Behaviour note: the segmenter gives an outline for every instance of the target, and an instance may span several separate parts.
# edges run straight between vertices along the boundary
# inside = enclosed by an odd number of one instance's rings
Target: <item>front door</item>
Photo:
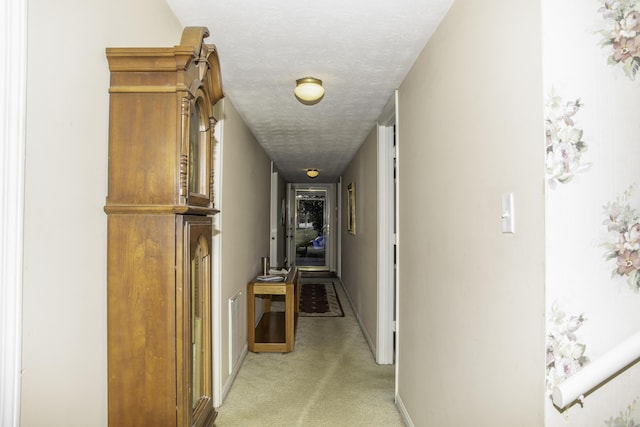
[[[293,239],[292,251],[295,251],[295,265],[304,270],[329,270],[329,250],[330,246],[328,196],[326,188],[295,188],[293,195],[294,221],[292,225],[293,231]]]

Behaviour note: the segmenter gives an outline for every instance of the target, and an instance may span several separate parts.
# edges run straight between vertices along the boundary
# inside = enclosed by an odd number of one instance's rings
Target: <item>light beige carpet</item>
[[[294,351],[290,353],[249,353],[246,358],[226,399],[218,410],[219,414],[215,425],[219,427],[242,427],[301,426],[305,427],[362,426],[400,427],[404,425],[394,402],[394,365],[377,365],[369,349],[338,279],[327,279],[334,280],[346,317],[299,317]],[[319,278],[303,279],[318,283]]]

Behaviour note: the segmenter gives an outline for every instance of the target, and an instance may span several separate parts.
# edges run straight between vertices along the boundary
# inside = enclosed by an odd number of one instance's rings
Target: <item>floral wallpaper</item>
[[[583,131],[575,126],[574,117],[583,105],[580,99],[565,101],[552,90],[547,99],[546,106],[545,128],[546,144],[546,168],[550,186],[554,186],[556,182],[566,184],[579,172],[586,170],[590,165],[582,162],[582,155],[587,149],[587,145],[583,139]]]
[[[626,408],[626,409],[622,411],[616,416],[609,419],[604,424],[608,427],[640,427],[640,414],[637,413],[636,404],[637,399]]]
[[[632,190],[631,186],[623,195],[619,196],[615,202],[608,203],[604,208],[606,218],[603,222],[608,232],[608,240],[603,244],[607,250],[605,256],[607,260],[615,259],[615,264],[611,274],[613,278],[621,277],[625,278],[630,288],[637,293],[640,289],[640,213],[630,206],[629,199]]]
[[[640,363],[633,365],[624,372],[586,396],[583,402],[561,409],[554,406],[550,397],[552,389],[640,328],[640,192],[635,191],[635,183],[640,181],[640,72],[640,0],[541,0],[543,12],[543,80],[548,90],[544,97],[547,244],[546,385],[545,427],[580,427],[585,426],[640,427]]]
[[[622,0],[618,1],[604,1],[598,11],[602,16],[605,22],[605,28],[600,31],[601,39],[601,47],[611,53],[607,60],[609,64],[622,67],[626,76],[634,80],[640,68],[640,1],[636,0]]]
[[[549,317],[549,321],[550,327],[547,336],[546,361],[547,373],[546,381],[547,385],[547,395],[550,396],[554,386],[558,384],[576,372],[590,360],[585,355],[586,345],[579,342],[576,334],[585,320],[584,315],[569,315],[559,308],[559,304],[554,301]]]

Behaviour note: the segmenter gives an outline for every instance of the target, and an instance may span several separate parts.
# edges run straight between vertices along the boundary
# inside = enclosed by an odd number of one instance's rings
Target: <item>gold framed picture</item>
[[[348,233],[355,235],[356,233],[356,214],[355,185],[353,182],[348,185],[347,190],[347,229]]]

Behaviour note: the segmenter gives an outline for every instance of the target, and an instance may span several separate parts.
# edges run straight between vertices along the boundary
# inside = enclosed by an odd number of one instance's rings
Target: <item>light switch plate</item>
[[[507,193],[502,193],[502,214],[501,218],[502,228],[502,233],[515,233],[514,201],[514,196],[512,192]]]

